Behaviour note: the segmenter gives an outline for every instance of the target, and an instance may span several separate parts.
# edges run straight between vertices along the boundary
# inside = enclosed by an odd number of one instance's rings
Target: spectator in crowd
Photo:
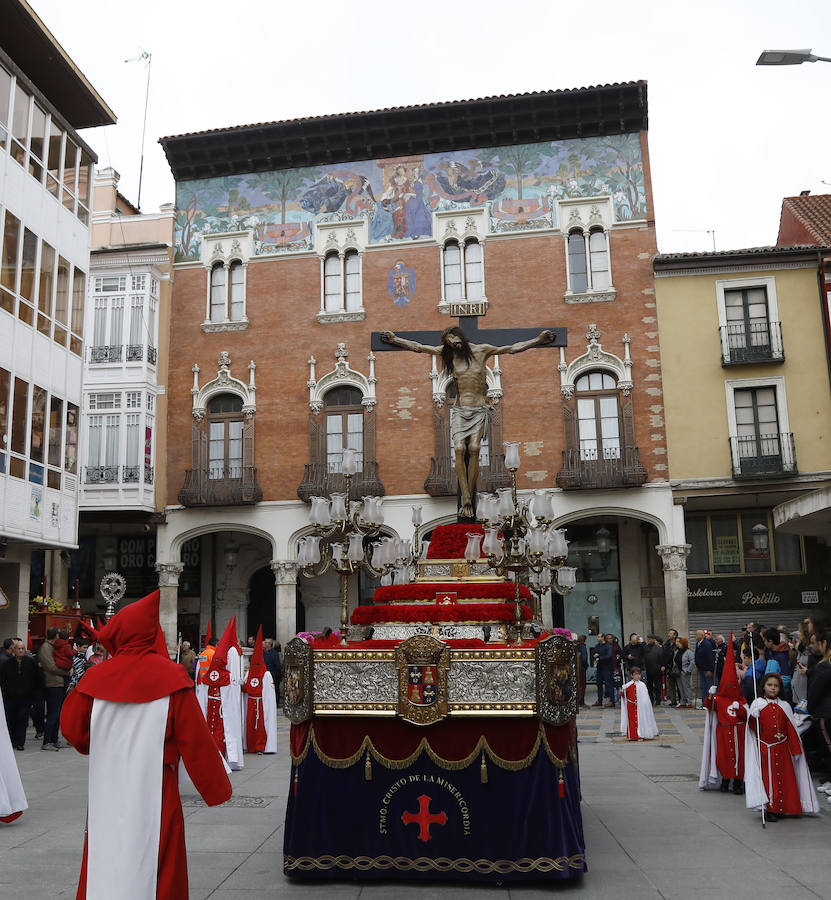
[[[672,676],[674,659],[677,648],[676,644],[679,635],[676,629],[670,628],[667,633],[667,637],[662,646],[663,657],[662,670],[662,676],[666,685],[668,702],[673,705],[678,702],[678,696],[676,679]]]
[[[699,690],[702,707],[713,681],[715,668],[715,651],[713,642],[709,633],[699,628],[696,632],[695,664],[699,677]]]
[[[676,642],[676,651],[673,666],[673,672],[675,676],[679,699],[676,708],[692,708],[694,695],[692,683],[692,679],[695,668],[695,660],[693,652],[689,648],[689,639],[679,637]]]
[[[72,643],[69,639],[70,633],[68,629],[61,629],[58,634],[53,643],[53,653],[55,664],[59,669],[66,669],[71,671],[74,652],[74,647]]]
[[[194,672],[196,661],[196,655],[189,641],[182,641],[179,663],[185,670],[192,681],[194,678]]]
[[[806,631],[805,623],[800,623],[796,632],[795,642],[797,655],[792,671],[791,690],[793,704],[797,706],[807,700],[807,668],[811,651],[809,646],[810,638]]]
[[[644,646],[641,642],[638,633],[632,633],[629,637],[629,641],[623,651],[623,659],[625,663],[627,671],[631,673],[632,667],[636,666],[643,671],[645,665],[644,654]]]
[[[587,639],[586,635],[582,634],[577,637],[577,643],[580,661],[580,665],[578,670],[577,689],[577,700],[578,708],[586,706],[585,700],[586,686],[586,674],[589,666],[587,645],[586,643]]]
[[[811,634],[812,650],[819,660],[811,671],[807,684],[807,710],[813,720],[809,735],[806,735],[806,751],[810,743],[814,751],[814,762],[816,770],[824,774],[826,780],[819,787],[820,791],[828,794],[828,801],[831,802],[831,753],[831,629],[826,629],[822,632]]]
[[[88,667],[86,654],[89,644],[88,638],[81,637],[75,644],[75,653],[72,660],[71,671],[72,673],[69,682],[68,691],[73,690],[85,673]]]
[[[592,649],[592,657],[596,670],[597,699],[593,706],[598,707],[604,706],[604,698],[608,707],[614,707],[613,697],[614,693],[612,670],[614,659],[614,653],[612,644],[607,642],[606,635],[600,633],[597,637],[597,642]]]
[[[2,691],[6,722],[12,745],[18,751],[24,750],[30,708],[38,686],[37,665],[32,657],[27,654],[23,640],[15,639],[10,648],[13,653],[0,666],[0,687]]]
[[[781,640],[782,636],[777,628],[770,628],[765,630],[762,636],[765,648],[765,657],[768,662],[773,661],[777,662],[783,685],[782,700],[790,700],[791,668],[790,649],[786,640]]]
[[[606,640],[612,647],[613,662],[612,669],[613,696],[612,701],[613,705],[616,707],[620,699],[620,689],[623,683],[623,654],[620,645],[616,636],[610,633],[606,635]]]
[[[16,638],[9,637],[4,640],[3,643],[2,649],[0,649],[0,666],[13,656],[13,646]]]
[[[246,643],[249,649],[253,649],[255,645],[255,637],[253,636],[248,636]]]
[[[278,708],[280,700],[280,684],[282,676],[282,667],[279,650],[272,639],[265,639],[263,643],[264,651],[264,661],[267,668],[272,677]]]
[[[65,681],[70,675],[70,669],[57,666],[54,657],[54,644],[59,635],[59,629],[53,625],[47,631],[47,636],[39,651],[39,663],[44,675],[46,706],[46,721],[44,729],[42,749],[56,751],[60,749],[59,736],[59,724],[61,709],[65,693]]]
[[[655,707],[660,704],[662,700],[663,691],[662,687],[663,649],[656,635],[648,635],[646,645],[644,649],[644,664],[646,672],[646,685],[652,703]]]
[[[715,636],[714,647],[715,664],[714,675],[714,684],[719,685],[726,659],[730,654],[730,648],[728,647],[723,634],[718,634]]]
[[[760,642],[749,641],[743,654],[739,672],[741,679],[742,692],[749,705],[760,694],[760,680],[765,673],[766,663],[764,659],[763,647]]]

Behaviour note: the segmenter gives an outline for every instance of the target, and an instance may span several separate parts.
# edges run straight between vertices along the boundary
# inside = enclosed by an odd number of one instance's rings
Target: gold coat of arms
[[[395,663],[398,679],[398,692],[396,712],[403,720],[418,725],[430,725],[442,720],[448,713],[448,674],[450,666],[450,651],[447,645],[429,635],[415,635],[397,645],[395,652]]]

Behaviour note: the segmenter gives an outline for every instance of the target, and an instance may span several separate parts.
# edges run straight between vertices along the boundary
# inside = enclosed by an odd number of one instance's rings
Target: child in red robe
[[[728,792],[731,782],[734,794],[744,794],[744,756],[745,734],[748,711],[744,696],[739,685],[737,670],[732,656],[733,636],[731,632],[728,654],[718,686],[712,686],[704,701],[706,710],[705,728],[699,784],[702,789],[713,788],[718,785],[720,791]]]
[[[632,666],[630,672],[632,679],[622,686],[620,693],[621,701],[621,716],[620,731],[630,740],[634,741],[655,738],[658,734],[658,730],[647,688],[641,680],[641,669],[637,666]]]
[[[798,816],[804,813],[816,813],[820,810],[818,800],[806,763],[803,748],[790,705],[780,699],[783,689],[781,676],[776,673],[765,675],[762,684],[763,696],[753,701],[749,709],[750,717],[746,733],[745,764],[746,804],[748,808],[760,810],[764,808],[766,821],[776,821],[783,816]]]

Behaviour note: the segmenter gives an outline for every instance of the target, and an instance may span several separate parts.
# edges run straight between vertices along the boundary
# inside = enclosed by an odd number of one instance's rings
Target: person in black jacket
[[[276,701],[279,708],[280,702],[280,686],[282,674],[282,666],[279,649],[270,638],[263,641],[264,653],[264,662],[273,679]]]
[[[38,684],[37,663],[26,654],[26,650],[22,640],[16,640],[12,648],[13,656],[0,666],[0,688],[2,692],[8,730],[13,747],[20,752],[24,749],[29,712]]]
[[[662,682],[661,673],[663,665],[663,648],[655,635],[649,635],[644,650],[644,660],[646,671],[646,684],[653,706],[659,706],[662,700]]]
[[[612,644],[608,643],[604,634],[598,634],[597,642],[592,649],[592,658],[596,668],[597,700],[592,706],[602,707],[604,703],[604,691],[607,706],[614,707],[614,689],[612,671],[614,660],[614,652]]]
[[[636,632],[629,635],[629,641],[622,651],[624,663],[628,672],[631,672],[632,667],[636,666],[643,671],[645,666],[644,653],[644,646],[640,641],[639,635]]]
[[[714,682],[715,662],[715,651],[713,642],[709,634],[700,628],[696,633],[695,666],[698,671],[701,702],[703,707],[705,698]]]
[[[678,633],[675,628],[668,629],[667,638],[662,646],[663,660],[661,674],[667,690],[667,699],[670,705],[675,705],[678,701],[678,697],[676,681],[672,676],[673,662],[676,651],[676,644],[678,637]]]
[[[813,723],[806,737],[805,745],[810,761],[813,756],[812,767],[825,773],[826,778],[831,778],[831,629],[827,629],[811,634],[810,644],[813,654],[818,657],[818,661],[807,673],[807,708]],[[827,781],[818,788],[831,796],[831,781]]]

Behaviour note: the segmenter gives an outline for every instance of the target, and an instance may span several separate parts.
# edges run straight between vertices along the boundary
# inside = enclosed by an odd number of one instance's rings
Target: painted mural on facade
[[[432,211],[485,206],[489,230],[496,233],[556,227],[556,200],[605,195],[611,196],[617,222],[646,217],[646,201],[639,134],[627,134],[494,148],[417,155],[401,158],[363,161],[188,181],[177,184],[176,261],[199,260],[201,237],[205,234],[251,229],[257,255],[309,250],[313,245],[313,231],[315,224],[356,219],[367,220],[370,244],[398,243],[432,237]]]

